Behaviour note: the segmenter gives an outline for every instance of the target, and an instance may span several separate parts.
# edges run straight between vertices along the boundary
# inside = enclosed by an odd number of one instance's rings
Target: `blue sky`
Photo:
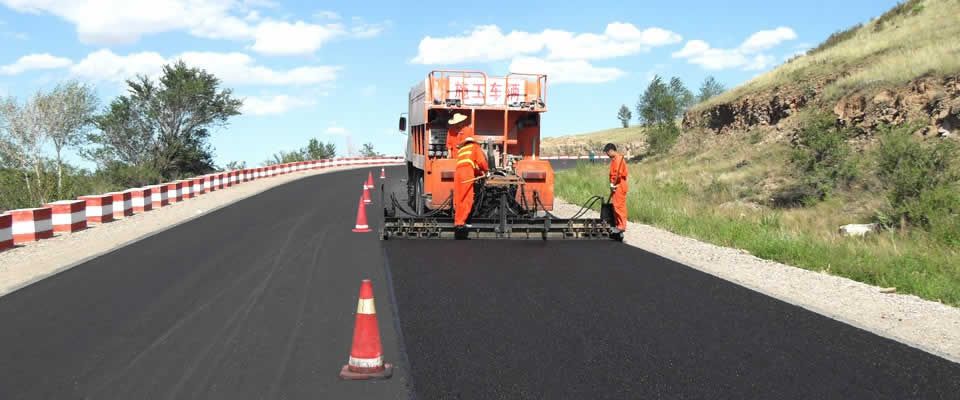
[[[229,0],[0,0],[0,94],[23,98],[66,79],[77,79],[95,85],[104,105],[123,91],[123,80],[137,73],[155,75],[162,64],[178,58],[216,73],[238,96],[246,98],[245,113],[212,138],[218,164],[240,159],[256,165],[277,151],[302,147],[311,136],[336,143],[342,155],[351,141],[355,148],[372,141],[381,152],[398,153],[405,138],[395,131],[397,115],[406,110],[407,89],[434,68],[480,69],[499,76],[511,69],[548,73],[551,83],[542,133],[547,137],[615,127],[619,104],[632,106],[652,75],[679,76],[693,90],[709,74],[731,88],[824,40],[830,33],[878,15],[895,4],[896,0],[867,0],[778,2],[762,1],[592,1],[588,3],[491,1],[436,4],[402,2]]]

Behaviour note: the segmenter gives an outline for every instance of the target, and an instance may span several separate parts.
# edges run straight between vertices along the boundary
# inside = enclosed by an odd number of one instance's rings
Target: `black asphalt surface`
[[[273,189],[98,258],[0,298],[0,399],[406,399],[406,369],[398,368],[392,380],[377,382],[339,382],[338,373],[348,358],[360,280],[373,278],[386,360],[400,359],[379,243],[375,234],[353,234],[358,198],[367,169],[311,177]]]
[[[351,399],[766,398],[956,398],[960,387],[960,366],[624,245],[610,242],[378,241],[374,234],[352,234],[360,185],[368,170],[313,176],[268,191],[103,256],[0,298],[0,399]],[[398,366],[392,380],[375,382],[341,382],[336,375],[348,357],[358,286],[362,278],[373,278],[385,358]],[[372,226],[379,226],[379,207],[368,207]],[[401,170],[391,168],[387,175],[398,178]],[[389,179],[395,191],[401,182]]]

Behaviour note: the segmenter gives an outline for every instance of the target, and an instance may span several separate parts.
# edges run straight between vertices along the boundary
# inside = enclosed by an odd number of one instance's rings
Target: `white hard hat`
[[[464,121],[468,118],[466,115],[459,113],[455,113],[454,115],[448,122],[449,125],[454,125]]]

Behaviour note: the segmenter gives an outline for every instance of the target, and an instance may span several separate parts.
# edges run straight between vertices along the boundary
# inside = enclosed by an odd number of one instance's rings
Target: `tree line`
[[[140,75],[126,81],[126,94],[114,98],[102,111],[94,88],[76,81],[62,83],[48,91],[39,91],[23,101],[11,96],[0,99],[0,208],[7,209],[38,206],[54,200],[74,198],[80,195],[138,186],[208,173],[217,169],[213,161],[213,149],[209,143],[211,130],[227,126],[230,118],[240,114],[242,102],[212,74],[179,61],[162,67],[161,75],[156,79]],[[64,153],[69,150],[95,164],[96,168],[93,172],[64,162]]]
[[[667,151],[675,141],[680,132],[677,122],[687,110],[694,105],[705,101],[724,92],[725,88],[713,76],[708,76],[702,83],[697,94],[690,91],[678,77],[672,77],[667,81],[659,75],[655,75],[637,102],[635,108],[640,125],[647,128],[647,135],[651,153],[659,153]],[[633,114],[628,106],[624,104],[619,108],[617,116],[623,128],[629,127]]]

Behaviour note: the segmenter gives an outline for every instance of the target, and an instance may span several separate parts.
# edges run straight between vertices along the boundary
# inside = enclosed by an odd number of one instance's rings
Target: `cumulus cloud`
[[[163,65],[182,60],[189,65],[202,68],[215,75],[228,85],[265,85],[282,86],[319,84],[335,80],[340,67],[332,66],[306,66],[283,70],[274,69],[260,65],[248,54],[233,52],[229,53],[207,52],[187,52],[168,58],[154,52],[141,52],[124,55],[118,55],[105,48],[91,53],[70,68],[72,73],[83,78],[92,80],[121,82],[138,74],[158,76]]]
[[[338,24],[319,25],[306,23],[300,20],[294,23],[275,21],[264,21],[255,29],[255,42],[251,48],[256,52],[269,55],[289,55],[308,54],[312,53],[333,38],[344,34],[344,28]]]
[[[689,40],[682,49],[671,54],[675,58],[687,59],[690,63],[699,65],[706,69],[715,70],[738,68],[746,70],[760,70],[765,69],[773,65],[776,59],[773,55],[762,53],[787,41],[796,39],[797,35],[790,27],[779,27],[772,30],[759,31],[751,35],[736,48],[714,48],[704,40]]]
[[[436,38],[428,36],[422,39],[418,47],[418,53],[411,62],[422,64],[454,64],[468,62],[485,62],[505,60],[521,56],[537,56],[542,52],[546,52],[544,58],[555,60],[582,60],[614,58],[646,51],[652,48],[680,42],[682,38],[679,34],[657,27],[646,28],[642,30],[629,23],[615,22],[607,25],[603,33],[576,33],[560,30],[549,29],[539,32],[512,31],[506,34],[496,25],[479,26],[464,35]]]
[[[39,54],[33,54],[22,56],[13,63],[0,66],[0,74],[5,75],[16,75],[27,71],[64,68],[72,64],[71,60],[67,58],[53,56],[47,53],[41,53]]]
[[[0,3],[18,12],[56,16],[73,24],[82,43],[108,45],[133,43],[146,35],[175,31],[183,31],[200,38],[234,40],[252,42],[251,48],[259,53],[273,55],[300,55],[312,53],[332,38],[354,31],[361,37],[375,35],[380,32],[375,26],[359,24],[346,28],[336,24],[316,24],[299,21],[292,22],[262,17],[257,9],[276,7],[272,2],[241,0],[97,0],[86,1],[65,0],[0,0]]]
[[[283,114],[292,109],[312,105],[316,103],[309,99],[293,97],[286,95],[276,95],[274,96],[248,96],[244,98],[244,102],[242,110],[244,114],[259,116]]]
[[[518,57],[512,61],[509,68],[510,72],[525,73],[546,73],[551,83],[601,83],[615,80],[626,74],[621,69],[606,67],[597,67],[584,60],[548,60],[532,57]]]

